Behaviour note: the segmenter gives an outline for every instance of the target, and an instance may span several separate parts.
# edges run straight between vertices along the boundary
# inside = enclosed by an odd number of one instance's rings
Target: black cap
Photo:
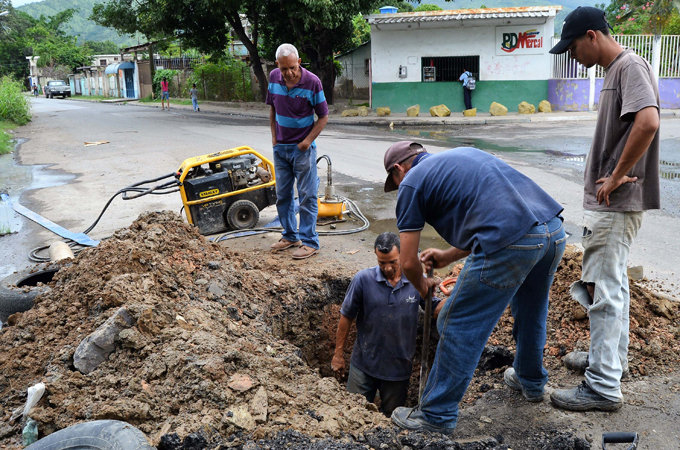
[[[612,29],[607,20],[604,11],[593,7],[583,6],[585,7],[579,7],[573,11],[565,18],[562,30],[561,40],[548,52],[552,54],[560,54],[566,52],[569,46],[574,39],[586,34],[590,30],[596,31],[604,29],[608,27]]]

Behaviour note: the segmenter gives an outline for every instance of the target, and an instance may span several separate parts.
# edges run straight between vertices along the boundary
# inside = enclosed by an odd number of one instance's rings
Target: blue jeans
[[[277,200],[276,204],[279,217],[284,230],[281,237],[294,243],[301,239],[302,244],[315,249],[319,249],[319,241],[316,229],[316,223],[318,212],[317,195],[319,184],[316,161],[317,154],[316,144],[312,143],[306,151],[301,151],[296,144],[278,144],[273,147],[276,181]],[[294,206],[294,184],[296,180],[300,206],[299,210],[300,222],[299,232]]]
[[[516,342],[516,354],[513,366],[520,381],[529,394],[541,394],[548,379],[548,373],[543,367],[543,353],[546,340],[546,323],[548,312],[549,290],[566,245],[566,237],[560,217],[556,217],[545,224],[537,225],[530,229],[526,235],[507,247],[486,256],[478,247],[468,258],[459,276],[453,291],[439,314],[437,325],[440,337],[434,362],[420,404],[425,419],[435,425],[447,428],[455,428],[458,416],[458,405],[466,391],[488,339],[509,303],[514,318],[513,335]]]
[[[194,111],[197,111],[198,109],[198,102],[197,98],[192,98],[192,103]]]

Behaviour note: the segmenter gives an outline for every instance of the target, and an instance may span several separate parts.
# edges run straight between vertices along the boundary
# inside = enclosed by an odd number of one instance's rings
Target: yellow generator
[[[175,174],[180,184],[180,192],[188,222],[198,227],[199,232],[204,235],[214,234],[232,230],[246,229],[255,227],[259,219],[259,212],[268,206],[276,204],[275,172],[273,163],[250,147],[243,146],[211,154],[186,159]]]

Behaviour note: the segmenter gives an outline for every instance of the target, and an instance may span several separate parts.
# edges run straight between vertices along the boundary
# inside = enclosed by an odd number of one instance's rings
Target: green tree
[[[308,63],[311,71],[318,75],[321,80],[328,103],[333,104],[333,91],[336,75],[333,54],[353,48],[354,25],[353,20],[357,14],[371,11],[382,2],[375,0],[273,0],[263,23],[264,46],[269,57],[273,59],[275,50],[278,45],[285,42],[291,43],[297,47],[303,60]]]
[[[29,71],[26,56],[30,56],[30,44],[27,35],[27,30],[33,26],[34,20],[28,15],[13,8],[9,0],[0,0],[0,11],[8,11],[8,13],[0,18],[0,77],[8,75],[16,79],[25,79],[29,75]]]
[[[119,46],[115,43],[111,41],[107,40],[108,41],[86,41],[81,44],[82,46],[87,47],[95,54],[103,55],[106,54],[118,54],[120,51]]]
[[[417,12],[436,11],[440,11],[444,9],[438,6],[439,5],[429,4],[421,4],[415,8],[414,11]]]
[[[680,8],[680,0],[656,0],[652,1],[642,0],[612,0],[608,5],[600,4],[596,6],[605,11],[608,20],[613,26],[615,33],[624,34],[642,34],[651,33],[656,35],[665,34],[673,34],[674,26],[677,22],[678,12]]]
[[[262,18],[268,15],[270,0],[225,0],[217,2],[173,0],[110,0],[102,4],[95,4],[90,18],[101,25],[115,29],[121,33],[130,35],[139,32],[150,41],[170,37],[181,38],[183,44],[210,55],[221,55],[227,46],[231,29],[248,50],[251,65],[259,83],[261,98],[265,98],[268,84],[258,49]],[[245,25],[242,17],[247,21]]]
[[[358,14],[352,20],[353,24],[352,47],[355,48],[367,42],[371,39],[371,33],[370,26],[362,14]]]

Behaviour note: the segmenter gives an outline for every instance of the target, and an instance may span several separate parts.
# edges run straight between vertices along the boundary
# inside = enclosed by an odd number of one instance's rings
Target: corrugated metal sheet
[[[553,15],[558,11],[562,11],[562,6],[558,5],[551,6],[500,8],[470,9],[418,12],[372,15],[365,17],[369,24],[390,24],[420,22],[429,22],[479,19],[520,18],[547,17]]]

